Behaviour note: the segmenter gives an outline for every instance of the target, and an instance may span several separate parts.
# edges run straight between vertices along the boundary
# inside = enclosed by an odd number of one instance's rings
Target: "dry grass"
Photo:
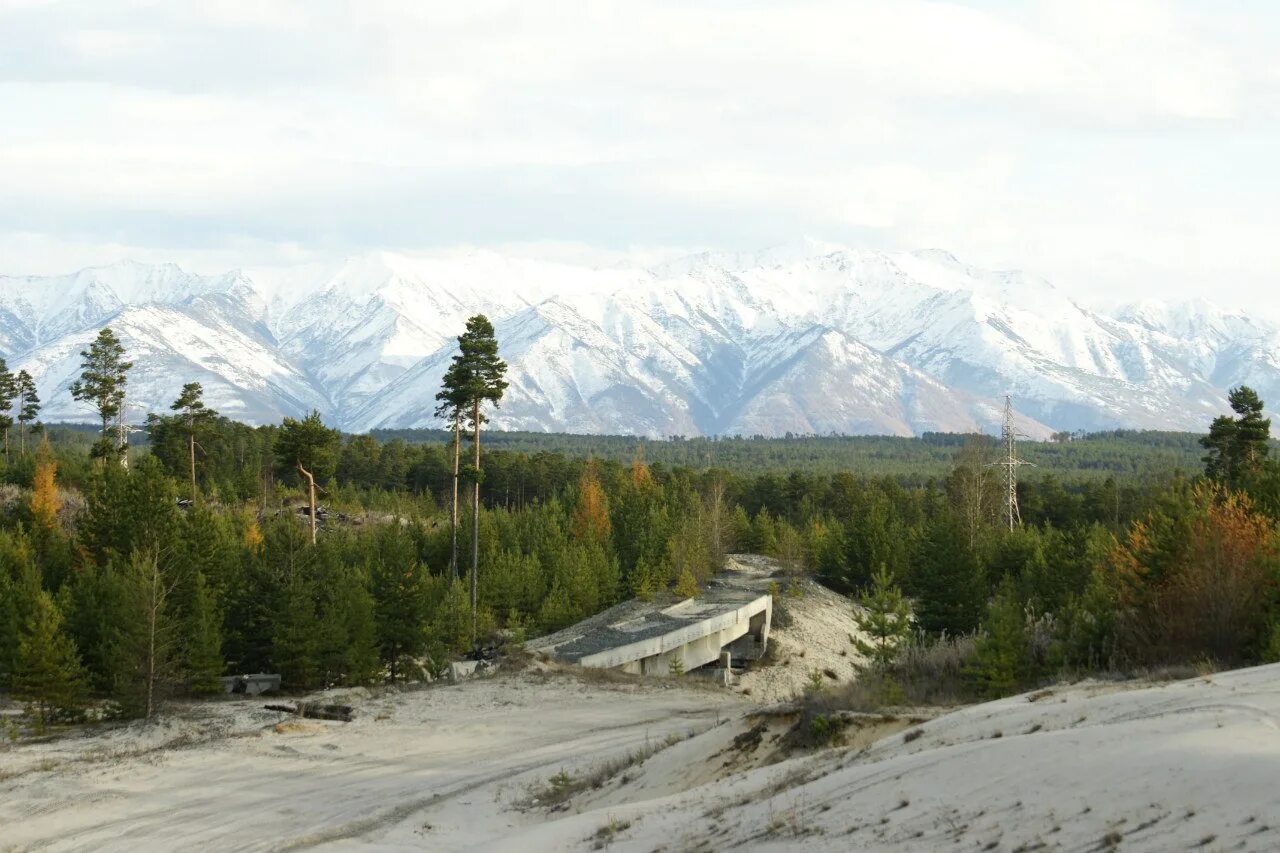
[[[536,808],[555,809],[564,805],[576,795],[585,791],[598,789],[628,769],[642,763],[659,752],[683,740],[681,736],[673,734],[660,741],[650,742],[630,753],[599,763],[577,774],[562,770],[544,781],[531,786],[523,799],[516,803],[517,808],[525,810]]]

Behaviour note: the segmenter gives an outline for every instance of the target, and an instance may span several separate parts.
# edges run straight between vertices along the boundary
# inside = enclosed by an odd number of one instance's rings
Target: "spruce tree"
[[[196,452],[200,435],[217,416],[215,411],[207,407],[203,400],[203,389],[199,382],[191,382],[184,385],[178,397],[170,408],[177,413],[187,439],[189,454],[189,467],[191,498],[193,504],[197,501]]]
[[[122,343],[110,327],[104,327],[88,349],[81,352],[81,376],[72,385],[70,390],[74,399],[92,404],[101,420],[101,437],[93,452],[94,457],[105,459],[122,451],[122,447],[111,438],[111,420],[123,416],[128,372],[134,365],[125,360],[125,350]]]
[[[338,431],[325,426],[318,411],[314,411],[301,421],[286,417],[276,437],[275,448],[278,466],[284,471],[297,470],[308,487],[308,502],[312,545],[316,543],[317,521],[316,481],[331,477],[336,469],[341,436]]]
[[[39,412],[41,407],[36,385],[30,374],[25,370],[20,370],[15,379],[17,420],[19,429],[19,439],[20,453],[26,454],[25,441],[27,426],[38,418]]]
[[[16,700],[27,703],[39,731],[43,732],[50,723],[62,716],[74,714],[83,707],[85,696],[84,674],[74,643],[63,629],[63,618],[59,609],[47,592],[41,590],[35,597],[33,610],[18,640],[17,662],[13,678],[13,695]]]

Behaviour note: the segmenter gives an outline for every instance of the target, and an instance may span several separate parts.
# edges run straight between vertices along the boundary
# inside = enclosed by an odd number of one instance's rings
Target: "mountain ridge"
[[[1223,408],[1226,387],[1243,382],[1255,386],[1265,399],[1280,392],[1280,330],[1263,320],[1197,300],[1176,303],[1145,300],[1106,313],[1080,304],[1042,278],[1019,271],[987,271],[964,263],[945,251],[884,252],[807,242],[750,253],[702,253],[651,267],[593,267],[509,257],[490,251],[420,256],[378,251],[331,264],[271,271],[233,270],[215,275],[190,274],[176,265],[126,261],[58,276],[0,277],[0,354],[37,378],[46,420],[82,420],[90,414],[66,393],[78,370],[78,353],[105,324],[116,327],[137,366],[130,380],[131,420],[166,408],[184,381],[203,382],[211,405],[231,417],[263,423],[315,409],[349,431],[434,425],[434,395],[465,317],[482,312],[494,319],[512,387],[493,419],[498,428],[652,435],[908,434],[998,430],[1003,394],[1015,396],[1026,434],[1042,438],[1054,431],[1122,427],[1198,430]]]

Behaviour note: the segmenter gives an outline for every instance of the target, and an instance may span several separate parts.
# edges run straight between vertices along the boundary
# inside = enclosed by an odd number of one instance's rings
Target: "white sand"
[[[304,721],[273,730],[286,716],[262,710],[263,700],[213,703],[182,711],[158,725],[133,725],[0,752],[0,849],[106,850],[283,849],[314,847],[324,843],[452,849],[514,834],[543,816],[510,811],[505,805],[524,796],[531,784],[554,774],[705,729],[740,713],[744,702],[724,690],[582,683],[573,678],[521,674],[366,699],[342,697],[359,708],[353,723]]]
[[[771,764],[787,721],[770,717],[756,745],[733,743],[760,721],[756,707],[739,695],[702,687],[521,674],[379,696],[347,694],[359,715],[351,724],[304,721],[274,729],[282,715],[261,710],[261,701],[220,702],[183,710],[160,725],[99,729],[45,743],[0,750],[0,850],[73,850],[558,850],[679,851],[690,850],[1093,850],[1280,850],[1280,669],[1278,665],[1153,686],[1087,683],[968,708],[925,723],[909,742],[899,730],[868,747],[829,750]],[[519,805],[561,769],[579,779],[606,763],[637,752],[652,756],[623,768],[554,811]]]
[[[1280,846],[1280,802],[1275,783],[1280,776],[1280,665],[1155,686],[1082,684],[1031,700],[1022,696],[963,710],[926,723],[910,743],[899,732],[864,750],[834,750],[760,767],[772,748],[769,731],[756,751],[733,749],[732,738],[753,724],[741,699],[706,689],[601,685],[520,675],[363,700],[355,723],[305,723],[278,734],[256,702],[219,703],[159,726],[135,726],[0,752],[0,798],[0,848],[77,850],[236,849],[329,849],[532,850],[591,849],[613,827],[608,849],[643,851],[729,848],[838,850],[1091,849],[1112,840],[1125,850],[1273,850]],[[563,769],[575,774],[630,751],[652,749],[697,731],[573,800],[565,811],[513,808],[538,783]],[[191,744],[150,752],[176,737]]]

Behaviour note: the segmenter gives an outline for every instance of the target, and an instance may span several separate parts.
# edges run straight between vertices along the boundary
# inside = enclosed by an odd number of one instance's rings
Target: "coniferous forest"
[[[976,695],[1002,695],[1059,675],[1206,661],[1226,666],[1280,658],[1280,477],[1261,400],[1247,387],[1230,392],[1231,415],[1214,420],[1206,437],[1119,432],[1022,446],[1024,456],[1040,465],[1019,482],[1020,524],[1008,525],[996,441],[986,436],[929,436],[919,439],[672,440],[516,435],[485,432],[486,414],[502,403],[503,369],[488,320],[472,318],[440,393],[441,432],[342,436],[316,414],[256,428],[229,420],[206,406],[199,383],[187,383],[168,414],[152,414],[142,438],[119,429],[131,358],[108,328],[83,354],[83,374],[71,392],[98,413],[94,429],[38,425],[39,401],[30,377],[0,368],[0,423],[5,439],[0,491],[0,690],[26,705],[36,726],[104,716],[151,717],[170,699],[220,693],[227,673],[279,672],[288,691],[419,679],[476,650],[558,629],[628,597],[696,593],[732,551],[765,553],[863,604],[870,668],[889,673],[903,650],[966,639],[965,677]]]

